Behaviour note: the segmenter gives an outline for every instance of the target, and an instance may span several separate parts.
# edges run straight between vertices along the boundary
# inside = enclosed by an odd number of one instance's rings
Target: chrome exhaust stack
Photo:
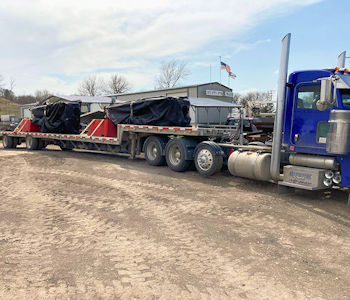
[[[284,108],[286,91],[286,87],[288,71],[290,44],[291,35],[289,32],[282,40],[282,46],[279,73],[278,85],[276,113],[274,125],[273,139],[272,150],[272,155],[270,168],[271,176],[275,181],[279,181],[281,177],[280,170],[280,162],[281,150],[282,136],[284,113]]]
[[[346,51],[343,51],[338,57],[337,63],[337,67],[341,68],[339,69],[345,68],[346,55]]]

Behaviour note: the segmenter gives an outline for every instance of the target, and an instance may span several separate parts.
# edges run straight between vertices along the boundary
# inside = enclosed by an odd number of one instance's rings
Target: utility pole
[[[212,82],[212,78],[211,69],[211,63],[210,66],[210,81],[208,82]]]

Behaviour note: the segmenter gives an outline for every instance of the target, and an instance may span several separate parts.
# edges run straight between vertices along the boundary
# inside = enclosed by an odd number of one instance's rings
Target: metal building
[[[123,101],[130,100],[135,100],[145,98],[162,96],[175,97],[181,97],[204,98],[209,98],[231,103],[233,99],[232,89],[228,87],[217,82],[212,82],[203,84],[193,85],[163,89],[146,91],[127,93],[123,93],[111,95],[109,96],[115,99]]]

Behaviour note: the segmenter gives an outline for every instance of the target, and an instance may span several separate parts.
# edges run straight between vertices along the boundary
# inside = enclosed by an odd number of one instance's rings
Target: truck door
[[[303,147],[311,149],[325,149],[328,130],[328,122],[330,110],[328,109],[321,111],[316,108],[316,103],[320,98],[320,83],[298,83],[296,87],[293,106],[292,125],[290,140],[290,144],[296,147]]]

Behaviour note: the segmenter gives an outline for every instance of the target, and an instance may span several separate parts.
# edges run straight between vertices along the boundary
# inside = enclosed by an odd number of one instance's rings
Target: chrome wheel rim
[[[206,171],[210,169],[212,167],[213,163],[213,156],[211,152],[207,149],[203,149],[201,150],[200,150],[197,156],[197,163],[200,169],[204,171]]]
[[[4,148],[7,148],[8,144],[8,137],[5,135],[3,138],[3,144]]]
[[[28,136],[26,140],[26,145],[28,149],[30,149],[32,144],[32,137],[30,136]]]
[[[158,156],[158,149],[156,143],[152,142],[148,144],[147,149],[147,155],[150,160],[155,160]]]
[[[180,164],[182,156],[180,147],[177,145],[175,145],[171,147],[169,153],[169,159],[172,165],[176,165]]]

